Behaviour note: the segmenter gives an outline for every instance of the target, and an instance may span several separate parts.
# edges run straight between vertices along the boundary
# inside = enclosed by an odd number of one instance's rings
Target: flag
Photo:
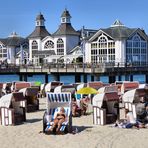
[[[85,40],[82,40],[81,45],[80,44],[81,51],[83,55],[83,63],[85,63]]]
[[[21,63],[23,63],[24,57],[23,47],[24,46],[20,45],[20,59]]]
[[[7,60],[11,60],[9,49],[7,49]]]

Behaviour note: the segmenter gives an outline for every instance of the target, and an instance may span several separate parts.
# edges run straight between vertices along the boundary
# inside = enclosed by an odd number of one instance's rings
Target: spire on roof
[[[61,16],[62,17],[70,17],[71,19],[71,16],[68,10],[67,9],[66,7]]]
[[[41,12],[37,15],[36,20],[44,20],[45,21],[43,14]]]
[[[126,26],[122,23],[121,22],[121,21],[117,19],[111,26],[111,27],[124,26]]]
[[[18,37],[18,34],[14,31],[8,36],[11,37]]]

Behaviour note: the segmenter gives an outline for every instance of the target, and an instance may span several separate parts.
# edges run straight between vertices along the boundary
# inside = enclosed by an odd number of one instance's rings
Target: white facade
[[[148,50],[147,46],[148,40],[147,36],[143,30],[137,29],[128,28],[123,25],[120,21],[116,21],[110,28],[102,29],[98,30],[85,44],[85,60],[83,60],[87,63],[116,63],[114,64],[123,63],[133,63],[131,64],[140,63],[142,64],[148,62]]]
[[[78,45],[80,39],[79,38],[79,33],[75,31],[71,25],[70,19],[71,17],[68,11],[67,12],[66,8],[61,17],[61,24],[56,32],[52,35],[49,34],[44,25],[44,22],[45,20],[42,14],[41,13],[37,16],[36,21],[36,27],[32,34],[29,37],[29,60],[35,64],[37,64],[40,58],[41,59],[42,57],[43,61],[53,61],[54,56],[57,61],[57,57],[60,57],[67,54],[67,52],[68,52]],[[45,51],[46,51],[50,54],[51,52],[51,55],[44,55]],[[40,55],[38,54],[37,56],[38,51],[43,51],[39,53],[41,54]],[[36,54],[32,54],[35,53],[36,52]],[[46,57],[49,56],[48,58]],[[46,31],[46,35],[45,33]],[[35,52],[33,52],[34,50]]]

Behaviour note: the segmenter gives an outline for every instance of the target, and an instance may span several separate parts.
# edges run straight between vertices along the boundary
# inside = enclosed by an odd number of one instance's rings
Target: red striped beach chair
[[[47,93],[47,109],[45,113],[44,112],[43,121],[43,131],[45,134],[47,130],[52,127],[54,117],[55,117],[57,112],[59,112],[61,107],[64,107],[66,116],[66,121],[62,123],[62,125],[60,129],[60,132],[63,133],[71,132],[72,124],[72,119],[71,102],[71,93]]]

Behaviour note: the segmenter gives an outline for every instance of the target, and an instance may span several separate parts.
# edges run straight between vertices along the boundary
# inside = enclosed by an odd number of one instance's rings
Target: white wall
[[[87,63],[91,63],[91,43],[86,43],[85,46],[85,58],[84,62]]]
[[[125,62],[126,56],[126,41],[124,40],[116,40],[115,43],[115,62],[117,63],[120,62],[118,63],[122,62]]]

